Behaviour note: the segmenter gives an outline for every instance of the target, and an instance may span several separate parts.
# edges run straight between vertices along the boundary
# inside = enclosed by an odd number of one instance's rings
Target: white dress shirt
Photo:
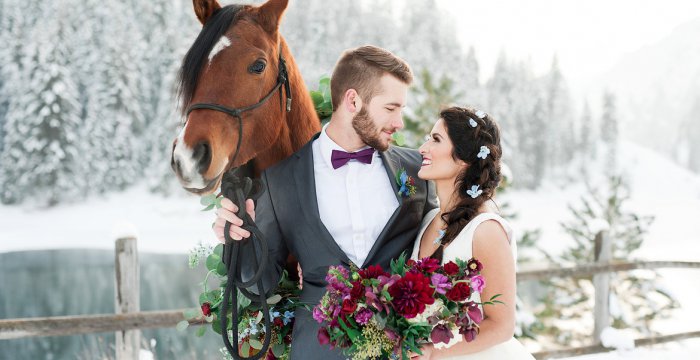
[[[312,144],[314,163],[314,172],[318,205],[321,220],[339,246],[357,266],[362,266],[368,254],[381,232],[399,204],[378,151],[374,152],[371,164],[365,164],[353,159],[339,169],[333,169],[331,161],[332,150],[346,151],[325,134],[328,125],[324,126],[318,139]]]

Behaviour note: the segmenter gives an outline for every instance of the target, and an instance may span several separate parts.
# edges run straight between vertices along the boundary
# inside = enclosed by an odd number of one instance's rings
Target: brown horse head
[[[287,6],[288,0],[271,0],[258,7],[246,5],[232,5],[221,7],[216,0],[193,0],[195,14],[203,25],[201,32],[184,58],[180,71],[179,92],[185,125],[173,144],[171,165],[184,189],[197,194],[211,193],[218,188],[223,173],[230,169],[240,166],[255,158],[254,169],[256,177],[265,168],[287,157],[310,139],[320,127],[309,95],[290,52],[278,31],[280,20]],[[258,107],[240,113],[239,117],[209,108],[198,108],[196,104],[213,104],[235,109],[243,109],[259,103]],[[282,85],[277,88],[281,58],[285,59],[291,92],[287,94]],[[293,101],[290,111],[286,109],[286,97],[291,97]]]

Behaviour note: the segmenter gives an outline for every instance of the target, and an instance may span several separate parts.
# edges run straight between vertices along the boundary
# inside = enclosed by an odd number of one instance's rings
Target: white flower
[[[470,118],[469,121],[470,126],[474,128],[478,127],[477,126],[477,124],[475,120]]]
[[[486,115],[486,113],[485,112],[481,110],[477,110],[475,113],[475,115],[481,119],[483,119]]]
[[[477,157],[482,159],[486,159],[486,157],[490,154],[490,150],[489,148],[485,146],[481,146],[480,148],[480,152],[478,153]]]
[[[442,312],[444,307],[444,303],[440,299],[436,299],[433,304],[427,305],[424,311],[415,317],[411,319],[407,319],[409,323],[425,323],[429,317],[438,313]]]

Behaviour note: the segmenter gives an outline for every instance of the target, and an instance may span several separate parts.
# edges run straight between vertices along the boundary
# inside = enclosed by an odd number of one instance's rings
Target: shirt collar
[[[322,157],[327,166],[332,168],[331,156],[333,150],[337,150],[346,152],[348,152],[336,143],[327,135],[326,130],[329,124],[325,124],[322,129],[320,135],[318,139],[320,147]],[[355,151],[355,152],[370,148],[370,146],[365,146]],[[375,151],[373,158],[379,157],[379,152]]]

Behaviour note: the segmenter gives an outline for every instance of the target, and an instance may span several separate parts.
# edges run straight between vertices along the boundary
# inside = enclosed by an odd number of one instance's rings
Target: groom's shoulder
[[[422,161],[422,157],[418,151],[418,150],[410,148],[391,145],[388,151],[393,155],[399,157],[404,161],[414,166],[420,166]]]
[[[268,180],[279,179],[283,181],[287,176],[291,176],[293,169],[297,166],[299,166],[299,160],[308,156],[312,156],[312,147],[313,143],[318,137],[320,133],[317,133],[303,146],[288,157],[269,167],[263,171],[262,176]]]

